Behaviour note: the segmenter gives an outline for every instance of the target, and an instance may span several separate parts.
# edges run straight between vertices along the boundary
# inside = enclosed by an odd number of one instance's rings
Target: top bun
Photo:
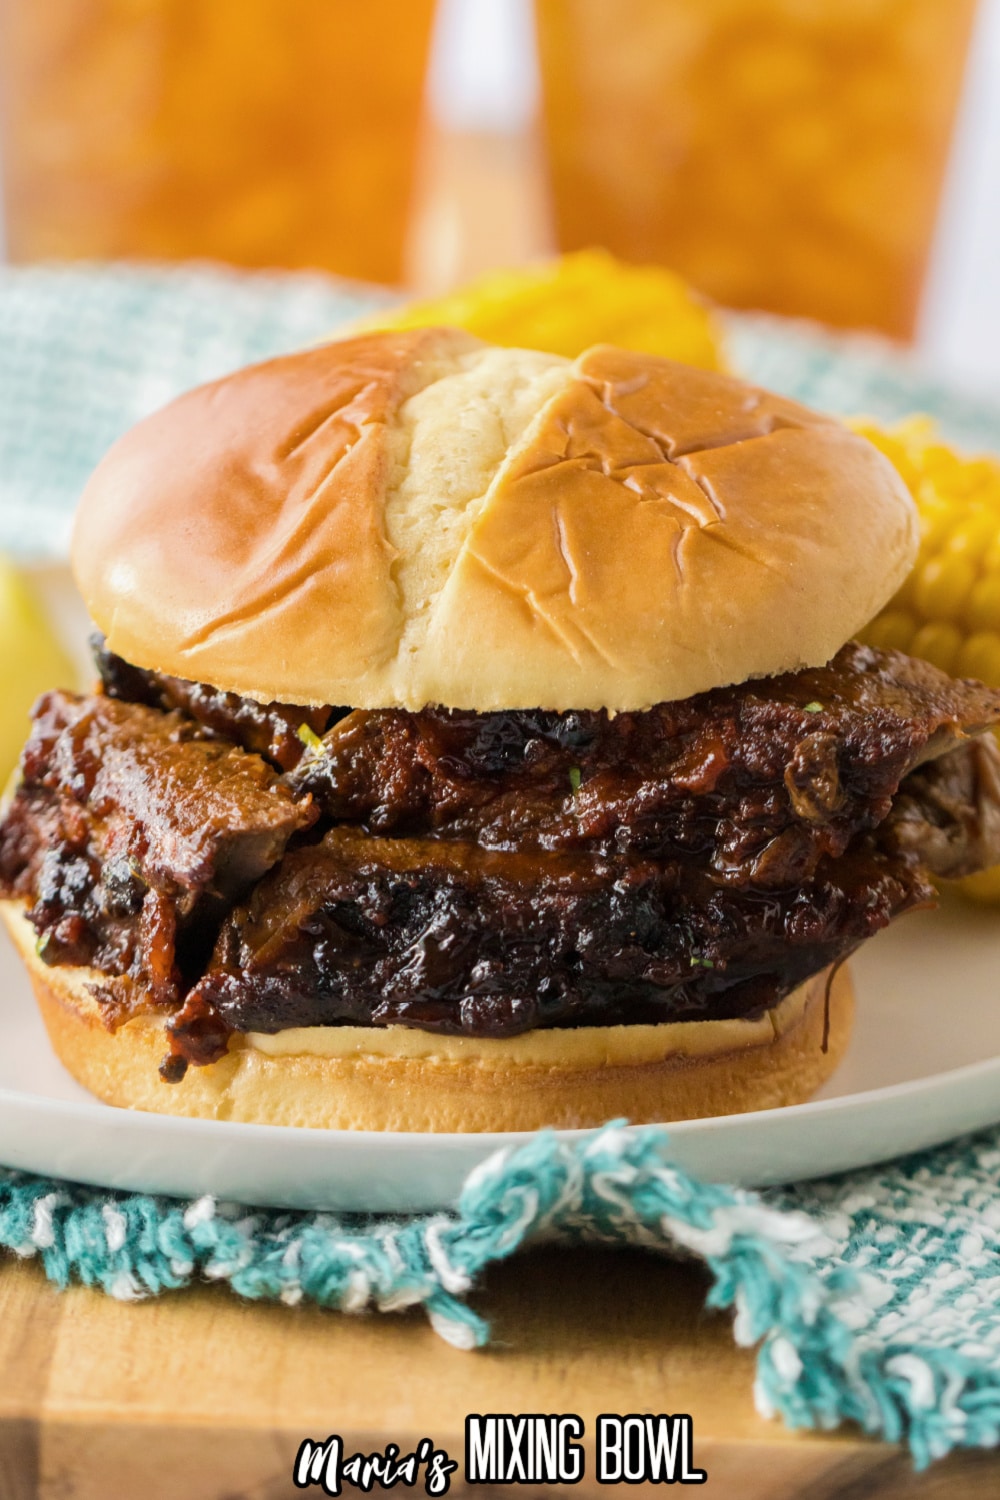
[[[480,711],[509,708],[636,710],[726,684],[825,663],[896,592],[918,547],[915,508],[899,476],[877,449],[833,420],[733,378],[601,345],[576,359],[490,346],[455,330],[423,329],[362,336],[261,364],[186,394],[132,429],[109,452],[86,487],[74,529],[73,566],[87,606],[112,649],[135,664],[266,701],[416,709],[429,703]]]

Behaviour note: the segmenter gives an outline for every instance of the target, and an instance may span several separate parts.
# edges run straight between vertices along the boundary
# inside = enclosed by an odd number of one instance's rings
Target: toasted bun
[[[161,1083],[157,1069],[167,1049],[162,1021],[139,1015],[110,1033],[87,986],[101,975],[82,969],[47,967],[35,955],[33,932],[16,902],[2,902],[3,915],[23,957],[54,1049],[66,1068],[97,1097],[121,1107],[208,1118],[318,1128],[450,1132],[504,1131],[592,1126],[620,1116],[639,1122],[670,1121],[785,1106],[807,1100],[833,1071],[847,1048],[853,1014],[853,996],[846,968],[838,969],[829,990],[829,1046],[823,1051],[827,974],[815,976],[758,1021],[713,1021],[533,1032],[507,1041],[439,1037],[405,1028],[321,1028],[233,1039],[228,1055],[216,1065],[190,1069],[181,1084]]]
[[[574,362],[538,352],[491,347],[452,329],[372,334],[271,361],[191,392],[132,429],[108,454],[87,486],[77,518],[72,558],[85,602],[113,649],[134,663],[263,700],[415,709],[429,703],[481,711],[526,707],[634,710],[722,685],[824,663],[896,592],[916,554],[915,506],[893,467],[873,446],[834,421],[724,375],[599,345]]]

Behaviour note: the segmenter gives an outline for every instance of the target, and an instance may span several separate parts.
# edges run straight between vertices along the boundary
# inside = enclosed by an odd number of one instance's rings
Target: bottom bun
[[[53,1048],[72,1075],[100,1099],[117,1106],[161,1113],[303,1127],[389,1131],[476,1132],[596,1126],[619,1116],[637,1123],[662,1122],[780,1107],[806,1101],[832,1073],[846,1050],[853,1018],[853,993],[846,967],[817,974],[757,1020],[724,1020],[535,1031],[507,1040],[440,1036],[407,1028],[326,1027],[232,1037],[227,1057],[207,1067],[191,1067],[180,1084],[162,1083],[157,1070],[168,1049],[163,1020],[142,1014],[109,1031],[88,986],[102,978],[95,970],[45,966],[35,954],[35,935],[19,903],[0,902],[7,926],[24,959]]]

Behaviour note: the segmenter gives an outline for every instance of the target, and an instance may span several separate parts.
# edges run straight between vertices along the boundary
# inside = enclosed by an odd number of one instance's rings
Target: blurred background
[[[1000,394],[1000,0],[653,0],[181,0],[0,0],[0,130],[6,258],[15,265],[58,260],[216,260],[243,267],[312,268],[433,293],[482,270],[600,244],[628,262],[667,264],[716,301],[882,334],[913,347],[934,371],[983,394]]]

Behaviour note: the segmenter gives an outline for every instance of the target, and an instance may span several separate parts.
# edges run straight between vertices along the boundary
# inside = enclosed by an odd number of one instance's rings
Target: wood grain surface
[[[694,1460],[709,1476],[700,1492],[720,1500],[910,1500],[986,1500],[1000,1495],[1000,1454],[961,1454],[916,1477],[906,1454],[850,1431],[830,1437],[792,1433],[757,1416],[752,1404],[753,1354],[734,1347],[728,1317],[704,1312],[705,1282],[701,1271],[637,1252],[545,1249],[493,1269],[474,1304],[492,1319],[496,1343],[484,1352],[456,1352],[431,1331],[422,1313],[361,1317],[244,1302],[220,1286],[124,1305],[83,1287],[57,1294],[34,1264],[0,1261],[0,1500],[281,1500],[299,1494],[290,1479],[299,1441],[340,1433],[348,1450],[380,1451],[391,1440],[404,1451],[425,1435],[461,1462],[450,1493],[462,1496],[463,1420],[468,1412],[577,1412],[586,1422],[587,1476],[566,1495],[608,1494],[593,1481],[593,1431],[598,1412],[688,1412],[694,1420]],[[519,1486],[506,1493],[554,1493],[558,1490]],[[475,1486],[469,1493],[493,1496],[500,1488]]]

